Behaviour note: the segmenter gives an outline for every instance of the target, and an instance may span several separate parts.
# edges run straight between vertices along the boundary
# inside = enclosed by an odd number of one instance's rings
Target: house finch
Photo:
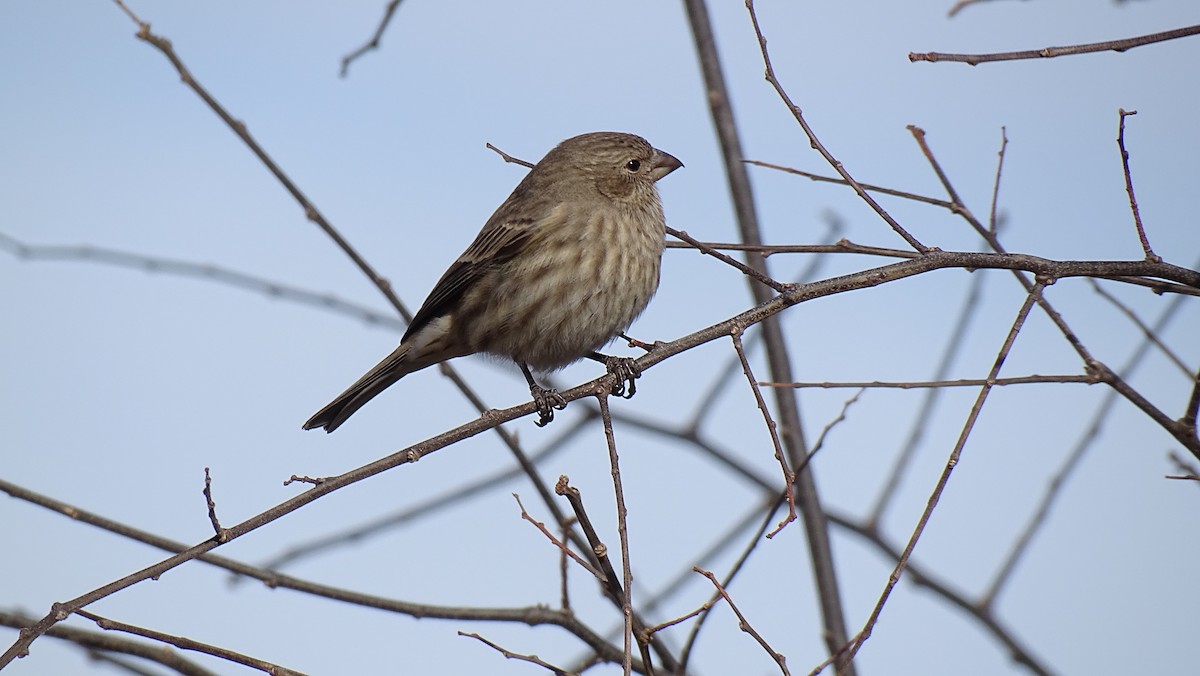
[[[456,357],[484,353],[513,359],[524,373],[539,411],[539,426],[548,423],[567,404],[557,392],[539,387],[529,369],[552,371],[586,357],[602,362],[619,378],[613,394],[633,393],[637,370],[630,359],[609,357],[595,352],[627,328],[643,310],[658,287],[666,223],[655,183],[683,164],[636,135],[600,131],[569,138],[554,148],[533,168],[486,223],[473,242],[437,282],[394,351],[304,424],[304,430],[320,427],[331,433],[364,404],[407,374]]]

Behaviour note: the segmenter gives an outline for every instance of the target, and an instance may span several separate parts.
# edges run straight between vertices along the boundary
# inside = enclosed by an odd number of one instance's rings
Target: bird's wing
[[[435,319],[447,313],[463,295],[488,269],[504,263],[521,251],[533,232],[533,219],[496,219],[501,215],[499,210],[478,235],[474,241],[441,277],[415,315],[404,335],[402,342]]]

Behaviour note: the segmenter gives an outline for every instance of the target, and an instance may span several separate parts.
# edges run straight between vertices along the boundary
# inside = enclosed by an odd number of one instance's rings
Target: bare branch
[[[714,574],[694,566],[694,571],[708,578],[738,618],[739,622],[739,628],[753,637],[768,654],[774,659],[785,676],[790,676],[785,656],[773,649],[767,641],[754,629],[729,596],[727,591],[716,578]]]
[[[1093,43],[1056,47],[1048,47],[1036,50],[980,54],[964,54],[929,52],[924,53],[910,52],[909,59],[913,62],[921,61],[934,62],[948,61],[963,62],[973,66],[981,63],[1003,61],[1046,58],[1108,51],[1123,52],[1133,48],[1174,39],[1200,34],[1200,25],[1196,25],[1177,29],[1130,38]]]
[[[852,660],[870,635],[892,591],[902,575],[913,552],[947,485],[952,472],[958,463],[964,448],[991,390],[990,384],[985,384],[981,389],[956,443],[922,514],[881,595],[863,628],[846,649],[847,659]],[[1020,309],[989,373],[988,380],[992,381],[996,379],[1017,337],[1043,289],[1046,282],[1039,278]],[[834,656],[840,656],[840,650]]]
[[[157,663],[183,676],[217,676],[216,672],[204,668],[174,651],[164,650],[158,645],[140,641],[127,639],[105,632],[100,632],[63,625],[53,627],[46,635],[73,644],[87,651],[97,659],[116,662],[128,669],[137,668],[126,661],[115,659],[114,654],[129,655]],[[19,629],[33,624],[36,620],[22,613],[0,610],[0,625]]]
[[[206,502],[208,515],[210,522],[214,529],[216,538],[218,542],[224,542],[226,538],[225,529],[221,526],[216,513],[216,508],[214,500],[212,496],[211,483],[210,468],[204,467],[205,479],[203,492]]]
[[[457,631],[458,635],[473,638],[481,642],[499,652],[507,659],[514,659],[531,663],[542,667],[552,672],[557,676],[578,676],[577,672],[567,671],[544,661],[535,654],[526,655],[512,652],[485,638],[476,633]]]
[[[746,4],[760,48],[765,68],[765,76],[794,117],[808,138],[812,147],[819,152],[834,169],[859,196],[865,202],[900,236],[918,253],[924,253],[929,250],[906,230],[885,210],[872,197],[850,174],[844,167],[823,145],[805,119],[801,110],[791,99],[775,75],[767,48],[767,41],[760,27],[753,0],[746,0]]]
[[[109,619],[84,610],[76,610],[76,614],[91,620],[101,629],[128,633],[171,645],[181,649],[199,652],[265,672],[274,676],[304,676],[300,672],[230,650],[182,637],[164,633]]]
[[[778,533],[788,524],[796,519],[795,499],[793,486],[796,474],[789,469],[778,433],[777,426],[762,395],[747,358],[741,339],[741,329],[734,331],[731,335],[734,346],[742,366],[744,374],[749,383],[758,408],[761,412],[774,448],[775,457],[782,470],[789,511],[785,517],[767,537],[771,538]]]
[[[1050,376],[1032,375],[997,379],[990,383],[985,379],[967,379],[920,381],[867,381],[829,382],[759,383],[764,386],[777,387],[810,388],[821,388],[825,389],[844,388],[871,389],[875,388],[910,389],[957,387],[973,387],[988,384],[996,386],[1043,383],[1070,383],[1093,384],[1101,382],[1100,378],[1094,375],[1054,375]]]
[[[540,531],[566,556],[570,557],[586,570],[598,579],[601,583],[605,583],[605,575],[590,564],[573,551],[565,542],[560,540],[552,534],[543,522],[538,521],[531,516],[524,507],[518,494],[512,493],[513,497],[516,501],[521,511],[521,518],[531,523]]]
[[[369,51],[373,50],[378,48],[383,34],[390,22],[398,6],[402,0],[390,0],[380,21],[371,39],[341,59],[340,76],[344,78],[348,75],[348,70],[351,63]]]
[[[1147,260],[1162,261],[1161,257],[1154,253],[1146,235],[1134,191],[1129,163],[1129,153],[1126,148],[1125,141],[1125,122],[1127,117],[1138,114],[1136,110],[1130,112],[1119,108],[1119,131],[1117,141],[1121,156],[1125,184],[1137,233]]]

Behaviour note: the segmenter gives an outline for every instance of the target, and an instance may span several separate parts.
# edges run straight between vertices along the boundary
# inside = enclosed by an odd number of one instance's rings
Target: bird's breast
[[[618,204],[570,214],[559,209],[542,223],[521,254],[493,269],[466,301],[475,316],[464,324],[469,333],[467,340],[480,351],[520,360],[539,370],[554,370],[577,360],[607,344],[617,333],[624,331],[645,308],[658,286],[665,231],[661,207],[655,199],[650,209],[631,209]]]

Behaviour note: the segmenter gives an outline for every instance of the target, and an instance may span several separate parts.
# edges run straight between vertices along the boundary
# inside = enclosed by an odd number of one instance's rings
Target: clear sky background
[[[488,142],[530,161],[573,134],[604,129],[637,132],[687,165],[660,183],[669,224],[707,241],[735,241],[737,233],[683,6],[667,2],[404,1],[381,45],[338,78],[339,59],[371,36],[384,3],[248,2],[187,3],[132,0],[130,7],[170,41],[195,76],[239,120],[412,309],[524,173],[483,147]],[[229,526],[303,491],[284,478],[338,474],[477,417],[473,408],[435,368],[404,379],[331,436],[299,429],[305,419],[394,347],[402,325],[366,322],[316,306],[208,280],[79,261],[25,261],[0,250],[0,478],[159,534],[195,544],[212,535],[201,494],[204,467],[212,468],[218,511]],[[1058,259],[1140,259],[1115,142],[1119,108],[1136,109],[1126,132],[1138,197],[1152,245],[1170,263],[1196,268],[1200,238],[1193,199],[1200,170],[1200,39],[1191,38],[1114,53],[981,65],[909,63],[909,51],[990,52],[1109,40],[1194,24],[1200,15],[1193,0],[985,2],[947,19],[950,2],[761,2],[759,12],[778,75],[826,145],[860,181],[944,196],[905,125],[919,125],[969,208],[987,215],[1003,127],[1009,139],[1000,200],[1007,249]],[[111,2],[12,1],[0,4],[0,233],[30,245],[87,245],[233,270],[391,313],[381,296],[156,51],[134,37],[136,26]],[[1200,494],[1166,458],[1179,445],[1125,401],[1119,400],[996,604],[997,617],[1054,673],[1186,673],[1193,668]],[[454,633],[475,630],[510,649],[570,666],[584,648],[559,629],[407,618],[241,582],[197,562],[94,604],[95,613],[238,650],[309,673],[544,673]],[[389,597],[449,605],[520,606],[558,603],[558,554],[519,514],[512,492],[541,520],[549,514],[521,477],[469,495],[449,509],[288,567],[300,577]],[[1099,385],[1041,385],[995,391],[913,560],[970,596],[984,590],[1108,391]],[[784,316],[797,378],[813,381],[929,379],[974,276],[946,271],[792,307]],[[683,443],[618,424],[638,596],[659,590],[759,501],[759,490]],[[0,606],[36,614],[166,556],[18,500],[1,500]],[[219,551],[258,564],[294,545],[395,512],[513,465],[507,450],[489,433],[329,496]],[[863,674],[1027,674],[978,622],[905,579],[857,660]],[[868,515],[922,400],[919,391],[869,390],[832,434],[813,467],[827,507],[855,519]],[[731,592],[751,622],[800,674],[825,659],[802,526],[794,524],[759,550]],[[744,4],[714,1],[710,9],[747,157],[832,174],[769,86]],[[755,168],[752,173],[765,240],[781,244],[826,242],[831,218],[853,242],[903,248],[903,242],[846,189]],[[644,340],[673,340],[752,306],[739,273],[694,251],[668,250],[660,293],[630,333]],[[613,400],[614,411],[682,424],[734,352],[721,340],[649,370],[632,401]],[[946,392],[882,527],[892,544],[908,538],[977,392]],[[1082,280],[1061,280],[1047,294],[1099,360],[1119,368],[1142,340],[1139,330]],[[733,377],[704,423],[705,436],[769,480],[779,480],[770,444],[746,382]],[[601,427],[595,421],[539,466],[544,477],[571,476],[615,551],[611,480]],[[984,272],[981,307],[951,377],[984,377],[1024,296],[1008,272]],[[835,554],[851,633],[866,619],[893,565],[860,538],[834,529]],[[693,662],[697,674],[775,674],[777,668],[723,607],[710,619]],[[1036,310],[1005,368],[1005,375],[1080,373],[1079,359]],[[975,251],[982,245],[959,218],[930,207],[887,198],[884,205],[928,246]],[[522,404],[529,394],[515,367],[470,357],[454,362],[492,408]],[[1157,351],[1130,380],[1173,418],[1182,414],[1191,383]],[[12,674],[102,672],[76,648],[43,637]],[[1162,336],[1194,373],[1200,356],[1200,304],[1188,298]],[[544,430],[527,417],[509,425],[530,453],[562,437],[590,405],[580,400]],[[806,389],[800,396],[810,443],[854,391]],[[577,569],[572,594],[589,622],[615,628],[619,618]],[[658,622],[705,602],[712,588],[697,575],[652,614]],[[1105,286],[1152,323],[1174,298],[1112,283]],[[884,259],[838,256],[820,259],[819,278],[884,264]],[[771,257],[775,277],[792,280],[814,260],[808,256]],[[595,363],[566,369],[557,382],[573,385],[600,375]],[[703,565],[723,575],[747,539]],[[242,673],[240,666],[195,656],[218,673]]]

